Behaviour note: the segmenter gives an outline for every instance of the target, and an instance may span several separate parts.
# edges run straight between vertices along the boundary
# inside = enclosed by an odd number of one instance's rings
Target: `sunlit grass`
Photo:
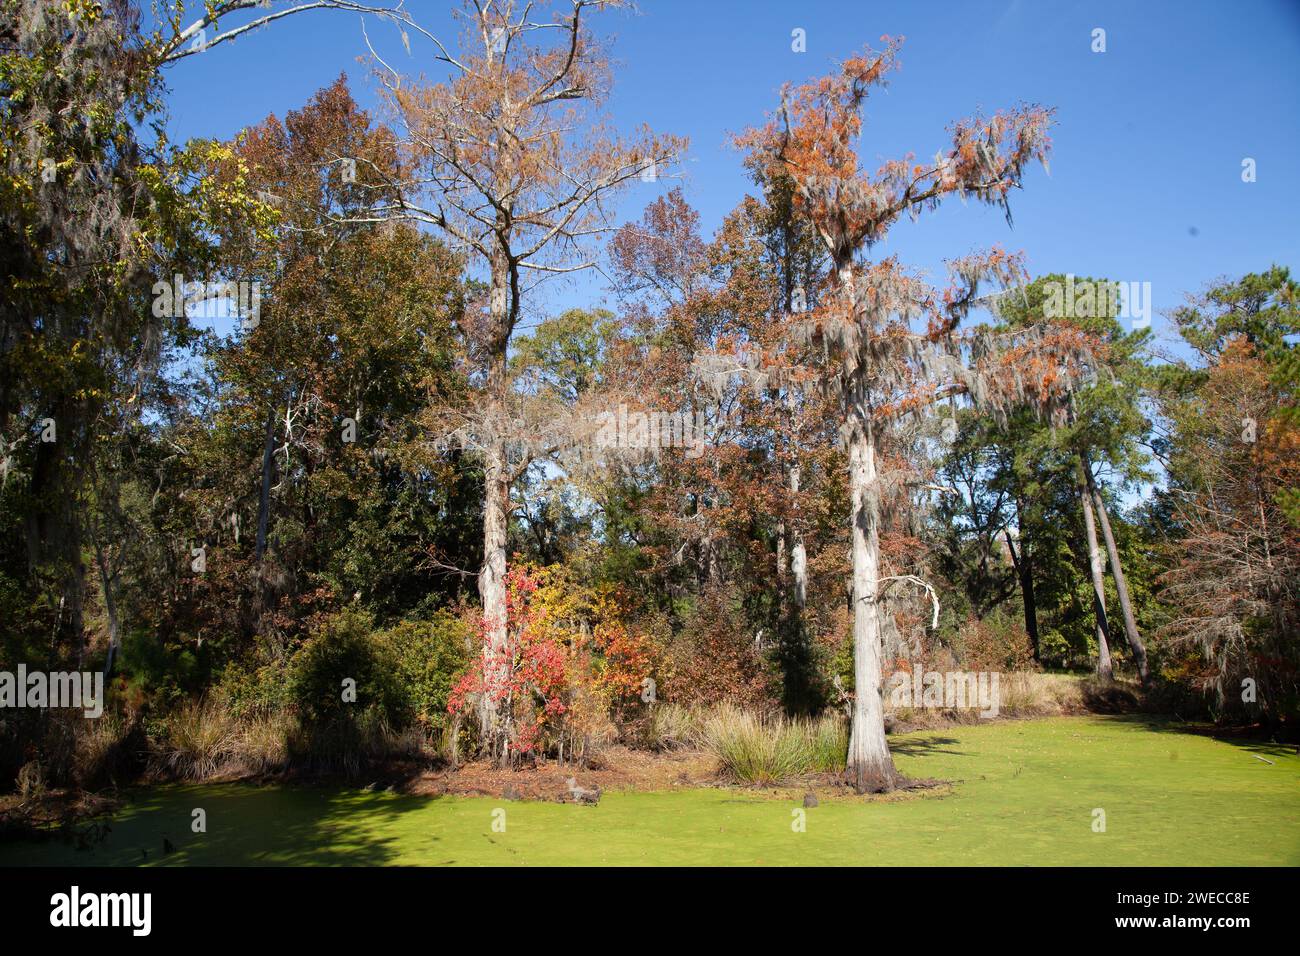
[[[1141,865],[1300,865],[1300,759],[1289,749],[1222,742],[1137,718],[1080,717],[970,725],[891,738],[898,765],[906,775],[950,780],[952,788],[884,798],[821,797],[821,806],[807,810],[805,832],[791,830],[801,802],[752,789],[701,789],[651,793],[606,793],[597,807],[510,802],[489,798],[426,798],[330,788],[170,787],[144,792],[118,816],[109,839],[94,850],[79,851],[59,842],[0,846],[0,864],[199,864],[516,865],[520,864]],[[192,810],[206,810],[207,834],[191,833]],[[506,832],[493,832],[493,810],[505,809]],[[1105,810],[1106,832],[1093,832],[1094,809]],[[178,848],[172,856],[161,856],[164,835]]]

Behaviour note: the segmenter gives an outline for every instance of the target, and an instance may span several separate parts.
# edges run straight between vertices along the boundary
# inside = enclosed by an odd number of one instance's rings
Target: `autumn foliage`
[[[488,653],[477,655],[467,673],[454,687],[447,708],[452,715],[463,713],[486,695],[510,724],[508,761],[548,755],[581,757],[592,743],[611,739],[616,731],[612,716],[629,716],[644,701],[653,700],[653,682],[659,657],[653,642],[626,624],[614,594],[584,587],[562,566],[543,567],[516,561],[507,575],[507,659],[498,660]],[[479,640],[485,645],[490,623],[482,619]]]

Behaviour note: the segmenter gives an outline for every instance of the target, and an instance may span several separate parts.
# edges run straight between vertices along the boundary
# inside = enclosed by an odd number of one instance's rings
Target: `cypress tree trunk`
[[[480,740],[492,758],[503,764],[509,763],[509,743],[498,705],[498,695],[508,683],[511,664],[508,645],[506,611],[506,555],[509,488],[504,442],[495,440],[486,453],[484,507],[484,556],[478,580],[478,589],[484,620],[483,673],[486,691],[480,699]]]
[[[806,605],[807,581],[807,557],[803,535],[796,520],[791,522],[789,533],[791,541],[790,553],[791,569],[793,581],[793,596],[796,613],[801,615]],[[799,465],[796,461],[789,469],[789,487],[791,494],[797,498],[800,490],[801,472]]]
[[[864,369],[859,366],[842,382],[847,434],[852,528],[851,549],[855,686],[846,776],[858,793],[894,790],[900,781],[887,744],[883,717],[881,625],[879,616],[880,512],[880,490],[873,430],[867,403]],[[851,260],[836,264],[841,291],[846,297],[851,315],[855,314],[856,301]]]
[[[846,775],[859,793],[888,791],[896,787],[898,778],[888,747],[884,728],[881,663],[881,633],[878,598],[879,576],[879,488],[874,445],[869,422],[853,422],[849,445],[851,507],[853,518],[852,540],[854,613],[853,620],[855,691]]]
[[[511,326],[509,268],[503,253],[493,260],[489,304],[495,341],[486,386],[489,398],[489,438],[484,457],[483,558],[478,580],[478,589],[484,621],[483,674],[486,691],[480,698],[480,742],[490,757],[503,766],[510,762],[509,699],[504,696],[512,668],[508,638],[506,579],[510,480],[507,450],[508,411],[506,407],[508,338]]]

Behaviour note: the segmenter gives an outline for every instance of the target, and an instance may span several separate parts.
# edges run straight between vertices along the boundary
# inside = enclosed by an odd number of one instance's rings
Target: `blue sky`
[[[1150,283],[1157,314],[1214,278],[1281,264],[1300,270],[1300,1],[1240,0],[1231,3],[1161,2],[846,2],[800,2],[643,0],[641,12],[602,14],[593,21],[598,32],[613,39],[618,69],[609,113],[616,128],[644,124],[691,138],[682,184],[708,235],[750,187],[727,136],[763,119],[783,82],[809,79],[883,34],[906,36],[899,72],[868,102],[861,151],[867,163],[912,152],[927,158],[945,143],[948,123],[977,111],[1035,101],[1058,110],[1050,175],[1035,167],[1012,201],[1016,227],[1008,229],[999,210],[952,202],[915,223],[902,222],[875,254],[893,254],[941,279],[944,260],[995,243],[1025,252],[1032,273],[1063,272]],[[345,71],[362,106],[376,103],[358,16],[329,11],[302,14],[178,63],[169,69],[172,137],[229,136],[272,113],[283,115]],[[408,57],[391,25],[368,23],[375,46],[396,69],[441,79],[442,72],[416,36]],[[605,296],[598,278],[551,290],[542,309],[598,304]],[[420,22],[448,40],[455,37],[447,1],[407,0]],[[674,185],[672,181],[634,185],[621,203],[620,220],[639,216],[642,206]],[[791,51],[791,30],[806,30],[807,52]],[[1092,53],[1092,30],[1106,30],[1106,52]],[[1255,159],[1257,181],[1242,182],[1242,160]]]

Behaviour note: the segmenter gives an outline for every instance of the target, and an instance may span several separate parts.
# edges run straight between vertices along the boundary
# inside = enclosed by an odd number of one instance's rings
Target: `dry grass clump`
[[[811,773],[839,771],[843,770],[847,746],[847,728],[844,720],[836,713],[826,713],[817,718],[788,718],[779,715],[768,716],[722,703],[706,714],[700,723],[699,740],[704,750],[716,757],[727,775],[738,782],[771,785]]]
[[[228,769],[230,761],[236,756],[240,739],[240,726],[228,709],[206,699],[180,706],[166,718],[162,736],[154,756],[153,768],[156,773],[197,781],[207,780]]]

